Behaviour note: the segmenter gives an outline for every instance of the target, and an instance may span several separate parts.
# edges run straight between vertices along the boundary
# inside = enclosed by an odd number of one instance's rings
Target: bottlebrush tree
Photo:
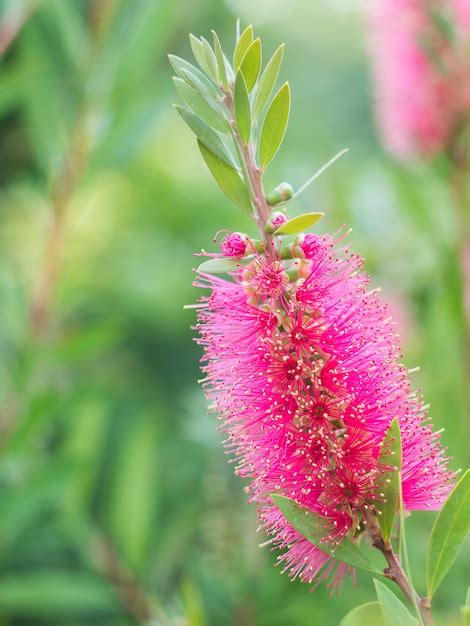
[[[262,44],[250,25],[241,33],[237,32],[235,49],[229,61],[215,32],[212,46],[206,39],[189,36],[197,66],[170,54],[175,85],[185,104],[176,109],[195,134],[202,157],[222,191],[257,224],[259,235],[230,232],[222,239],[219,252],[205,253],[208,258],[197,269],[196,285],[207,291],[196,304],[198,340],[203,349],[204,390],[227,436],[226,446],[238,461],[236,473],[249,480],[249,500],[257,505],[260,521],[288,574],[311,585],[327,579],[332,587],[357,569],[374,573],[378,601],[357,608],[344,618],[343,625],[365,624],[365,618],[377,625],[432,624],[431,599],[465,540],[470,521],[470,473],[466,472],[457,484],[439,440],[430,423],[421,397],[412,390],[408,372],[400,362],[400,350],[393,321],[363,268],[361,258],[343,244],[347,233],[342,228],[330,236],[306,233],[323,215],[315,212],[289,218],[288,205],[317,175],[296,192],[286,182],[265,194],[262,177],[282,143],[288,122],[291,96],[288,82],[275,89],[285,48],[281,45],[262,69]],[[441,508],[429,541],[426,596],[420,597],[413,587],[406,551],[404,511]],[[407,608],[380,578],[396,582],[409,602]],[[384,564],[377,565],[376,553]]]

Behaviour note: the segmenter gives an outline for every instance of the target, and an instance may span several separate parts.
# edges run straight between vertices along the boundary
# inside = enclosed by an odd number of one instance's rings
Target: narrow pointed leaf
[[[193,55],[199,65],[206,74],[211,74],[211,69],[207,63],[206,56],[203,43],[200,39],[191,34],[189,36],[191,48],[193,53]]]
[[[309,213],[303,214],[290,220],[278,228],[274,233],[276,235],[289,235],[298,233],[304,231],[320,220],[324,215],[324,213],[316,212],[318,213]]]
[[[213,50],[208,41],[203,37],[201,37],[201,41],[203,46],[204,57],[207,65],[209,75],[217,82],[217,63],[215,55]]]
[[[198,145],[202,155],[209,169],[222,190],[232,201],[237,206],[250,216],[252,215],[251,201],[245,186],[237,171],[233,167],[222,160],[208,148],[202,141],[198,140]]]
[[[470,470],[467,470],[453,489],[438,515],[432,530],[427,553],[426,571],[427,585],[427,594],[430,599],[454,562],[465,540],[470,529]]]
[[[463,626],[470,626],[470,587],[468,587],[466,597],[466,601],[465,605],[462,609],[462,620]]]
[[[257,81],[260,72],[262,59],[261,42],[258,37],[250,46],[246,52],[242,62],[240,66],[240,70],[244,77],[248,91],[251,92]]]
[[[360,546],[347,538],[343,539],[339,545],[330,543],[324,539],[329,530],[325,530],[325,519],[312,511],[300,506],[293,500],[279,494],[271,494],[273,501],[293,527],[305,538],[324,552],[328,554],[333,558],[359,569],[379,574],[383,573],[367,558],[365,553],[368,548]]]
[[[233,165],[233,161],[226,147],[213,129],[209,127],[206,123],[193,113],[177,105],[175,107],[178,112],[186,123],[191,129],[202,143],[220,159],[230,165]]]
[[[386,585],[379,581],[374,579],[374,583],[382,614],[382,616],[386,626],[418,626],[418,622],[398,598]]]
[[[199,93],[207,103],[210,106],[222,114],[221,109],[217,102],[219,94],[215,92],[215,87],[212,83],[209,88],[206,83],[201,80],[200,76],[196,75],[193,71],[185,69],[181,69],[179,75],[185,82]]]
[[[228,121],[223,118],[220,114],[211,107],[197,91],[187,84],[187,82],[180,78],[176,77],[173,79],[175,87],[180,95],[187,105],[191,108],[193,112],[211,127],[221,132],[228,133],[229,131],[229,126]]]
[[[265,168],[276,154],[283,140],[286,130],[288,122],[290,107],[290,91],[288,83],[285,83],[279,90],[275,96],[266,114],[261,133],[259,147],[259,160],[261,168]]]
[[[386,468],[379,479],[377,486],[377,498],[375,502],[376,509],[379,512],[378,519],[383,538],[388,542],[391,538],[395,516],[399,505],[401,460],[402,456],[401,435],[399,425],[395,417],[385,435],[378,461],[381,466]]]
[[[248,49],[253,41],[253,28],[250,24],[249,26],[247,26],[238,39],[237,44],[234,51],[233,60],[233,65],[236,72],[238,70]]]
[[[226,273],[236,271],[247,264],[242,259],[222,258],[215,258],[204,261],[197,269],[198,272],[210,273],[213,274]]]
[[[213,96],[217,98],[219,94],[218,88],[208,79],[206,75],[195,66],[187,61],[174,55],[168,55],[169,62],[177,75],[186,81],[186,73],[189,73],[195,76]]]
[[[385,626],[379,602],[370,602],[356,607],[345,616],[341,621],[339,626]]]
[[[250,138],[251,124],[251,116],[249,96],[244,78],[240,70],[236,75],[234,89],[234,102],[235,116],[238,129],[243,142],[247,144]]]
[[[274,53],[267,65],[260,79],[256,94],[254,105],[254,110],[253,117],[255,118],[260,114],[270,97],[274,88],[279,72],[284,52],[284,44],[282,44]]]
[[[217,75],[220,82],[226,87],[228,86],[227,71],[226,69],[224,56],[220,41],[216,32],[212,31],[213,35],[215,55],[217,64]]]

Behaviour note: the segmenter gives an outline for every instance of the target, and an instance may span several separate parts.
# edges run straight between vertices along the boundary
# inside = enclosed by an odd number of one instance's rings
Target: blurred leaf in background
[[[372,585],[346,582],[341,596],[332,602],[324,588],[310,594],[306,585],[293,584],[274,567],[275,555],[257,545],[265,540],[256,531],[256,519],[221,448],[221,438],[197,385],[199,352],[191,341],[193,314],[182,306],[195,300],[192,282],[193,251],[211,247],[214,233],[222,227],[254,233],[252,224],[215,188],[192,137],[171,106],[173,87],[166,52],[186,57],[190,52],[187,31],[209,38],[211,28],[218,29],[223,45],[233,40],[236,17],[253,23],[266,41],[265,59],[269,60],[281,41],[288,42],[280,82],[289,78],[292,91],[291,118],[283,149],[272,163],[265,183],[269,189],[286,179],[297,189],[323,163],[345,146],[352,151],[294,202],[292,216],[307,212],[326,212],[320,228],[334,232],[344,221],[353,226],[352,243],[366,257],[376,285],[382,284],[405,341],[405,363],[422,365],[418,380],[432,404],[432,416],[453,456],[455,469],[465,462],[469,444],[461,435],[464,383],[459,362],[458,280],[452,280],[454,254],[449,200],[438,176],[422,167],[407,171],[391,163],[378,149],[370,111],[370,94],[361,12],[340,2],[311,3],[307,0],[244,2],[161,0],[12,0],[0,4],[0,294],[2,321],[0,328],[0,624],[26,625],[130,624],[267,626],[334,625],[354,606],[372,599]],[[436,595],[436,609],[444,624],[459,623],[450,608],[461,604],[470,572],[461,558]],[[410,524],[412,559],[424,563],[424,527],[430,528],[433,516],[422,514]]]

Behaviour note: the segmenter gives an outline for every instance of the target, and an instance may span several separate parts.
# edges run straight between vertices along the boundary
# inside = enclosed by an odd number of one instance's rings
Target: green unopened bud
[[[271,206],[287,201],[292,198],[294,192],[292,186],[288,183],[284,182],[277,186],[277,187],[267,194],[266,199],[267,203]]]

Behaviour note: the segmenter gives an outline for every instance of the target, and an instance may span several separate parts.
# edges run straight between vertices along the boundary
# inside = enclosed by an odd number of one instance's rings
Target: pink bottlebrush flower
[[[454,15],[456,22],[463,31],[467,30],[466,31],[466,36],[469,37],[470,33],[469,31],[470,27],[470,0],[453,0]]]
[[[220,244],[220,249],[223,255],[227,257],[242,257],[246,254],[249,243],[249,239],[247,235],[238,232],[234,232],[226,235],[223,239]]]
[[[469,0],[455,0],[455,11],[453,12],[448,0],[440,0],[432,5],[426,0],[374,0],[370,22],[371,28],[373,71],[376,89],[378,123],[386,146],[390,151],[401,157],[409,157],[418,153],[429,157],[446,148],[452,140],[470,101],[464,92],[469,73],[468,49],[466,55],[457,41],[453,43],[446,38],[435,16],[439,12],[444,19],[454,16],[453,25],[457,33],[468,28],[470,21]]]
[[[270,498],[270,493],[279,492],[320,515],[328,540],[339,542],[347,535],[354,534],[366,508],[375,504],[377,478],[381,471],[378,461],[381,442],[394,417],[398,418],[403,440],[403,496],[406,509],[437,509],[449,492],[451,477],[438,435],[432,432],[421,397],[412,391],[407,371],[399,361],[400,355],[394,323],[376,291],[368,291],[369,278],[362,270],[362,260],[345,249],[335,252],[335,241],[328,236],[305,235],[300,241],[308,268],[307,278],[292,278],[281,262],[258,255],[248,268],[234,273],[231,280],[200,273],[196,284],[212,292],[198,303],[198,341],[204,348],[205,391],[219,417],[227,437],[226,446],[238,458],[237,474],[250,480],[249,499],[258,505],[260,519],[273,544],[285,550],[279,558],[290,575],[310,583],[327,578],[335,586],[351,568],[337,561],[296,532]]]

